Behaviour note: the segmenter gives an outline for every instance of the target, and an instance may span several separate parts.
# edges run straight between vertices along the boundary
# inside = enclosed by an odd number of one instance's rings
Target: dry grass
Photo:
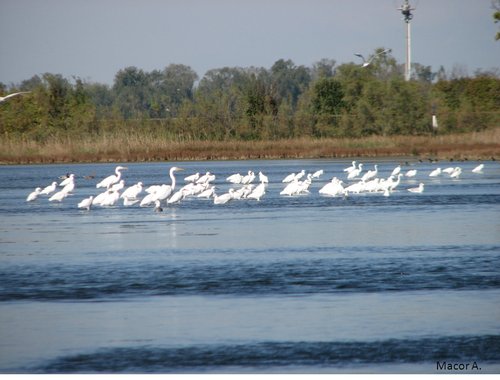
[[[334,139],[321,139],[303,138],[273,141],[172,141],[141,135],[124,136],[120,135],[111,135],[85,139],[56,139],[43,143],[27,141],[1,140],[0,145],[0,163],[5,164],[87,162],[120,162],[200,160],[257,159],[304,158],[333,158],[399,156],[429,157],[441,159],[499,159],[500,147],[500,128],[464,134],[429,136],[393,136],[389,137],[377,136],[353,139],[342,138]]]

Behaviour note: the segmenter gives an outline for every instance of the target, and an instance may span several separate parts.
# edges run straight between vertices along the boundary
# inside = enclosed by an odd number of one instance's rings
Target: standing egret
[[[41,193],[42,189],[41,187],[37,187],[36,189],[27,196],[26,201],[29,202],[36,200],[39,194]]]
[[[351,173],[352,171],[356,169],[356,161],[352,161],[352,165],[351,166],[344,169],[342,170],[347,173]]]
[[[481,164],[477,166],[473,169],[472,168],[472,172],[477,174],[482,173],[482,172],[484,168],[484,164]]]
[[[96,188],[108,188],[112,186],[113,184],[117,183],[121,180],[122,170],[126,170],[129,168],[121,166],[117,166],[115,169],[115,174],[107,177],[101,181],[97,184],[96,183]]]
[[[138,182],[138,183],[129,187],[122,193],[121,198],[125,199],[126,198],[130,200],[132,200],[136,199],[138,195],[142,192],[143,188],[143,184],[142,182]]]
[[[49,199],[50,202],[55,201],[62,202],[62,200],[68,196],[68,193],[63,190],[60,190],[60,191],[52,195]]]
[[[243,178],[243,177],[241,174],[237,173],[235,173],[226,178],[226,182],[227,181],[234,184],[240,184]]]
[[[90,197],[84,199],[78,203],[77,207],[83,209],[85,209],[89,211],[92,205],[93,197],[94,196],[90,196]]]
[[[218,205],[227,203],[228,202],[232,199],[233,199],[234,191],[234,189],[230,188],[228,192],[219,196],[215,195],[214,196],[214,204],[218,204]]]
[[[57,187],[57,182],[53,181],[51,185],[46,186],[40,193],[40,195],[48,195],[55,191]]]
[[[60,185],[58,186],[63,187],[74,181],[75,175],[73,174],[68,174],[61,183],[58,184]]]
[[[30,93],[30,91],[21,91],[23,92],[18,92],[9,94],[5,96],[0,96],[0,103],[2,103],[9,99],[10,98],[24,94]]]
[[[261,183],[265,183],[265,184],[269,183],[269,180],[267,176],[265,175],[260,171],[259,170],[258,177],[259,175],[259,180]]]
[[[187,182],[196,182],[200,177],[200,173],[198,172],[196,173],[191,175],[184,178],[184,181]]]
[[[322,169],[320,170],[318,170],[313,173],[311,178],[316,179],[320,177],[320,176],[324,174],[324,170]]]
[[[260,201],[260,199],[265,193],[265,189],[266,187],[264,182],[261,182],[247,197],[247,199],[254,199],[258,201]]]
[[[405,174],[405,176],[411,178],[416,176],[417,172],[417,170],[415,169],[410,169],[412,170],[408,170]]]
[[[378,168],[376,164],[374,166],[374,170],[370,170],[363,175],[361,179],[364,182],[370,181],[368,180],[375,178],[378,173]]]
[[[442,171],[443,170],[439,167],[435,169],[429,174],[429,177],[436,177],[440,175]]]
[[[414,193],[422,193],[424,190],[424,183],[420,183],[418,187],[413,188],[409,188],[408,191]]]
[[[241,184],[246,185],[252,183],[255,178],[255,175],[253,171],[248,171],[247,175],[244,176],[241,181]]]
[[[450,178],[456,178],[458,179],[462,172],[462,169],[460,167],[456,167],[452,173],[450,174]]]
[[[359,176],[363,169],[363,164],[361,163],[359,163],[358,168],[355,169],[350,171],[347,177],[347,179],[353,179]]]
[[[400,173],[401,169],[401,165],[399,165],[395,168],[394,168],[391,174],[391,176],[396,176]]]

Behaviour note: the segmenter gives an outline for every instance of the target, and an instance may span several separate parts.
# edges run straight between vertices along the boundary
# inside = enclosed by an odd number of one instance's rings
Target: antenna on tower
[[[410,22],[413,18],[413,14],[412,11],[416,9],[414,7],[413,9],[409,3],[409,0],[405,0],[404,4],[397,9],[400,10],[403,16],[403,20],[404,20],[407,26],[406,39],[406,53],[405,76],[405,80],[409,81],[411,77],[411,35]]]

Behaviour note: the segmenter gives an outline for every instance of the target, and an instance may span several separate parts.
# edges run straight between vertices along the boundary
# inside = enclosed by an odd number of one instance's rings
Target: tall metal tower
[[[411,33],[410,22],[413,18],[412,11],[416,9],[414,7],[413,9],[409,3],[409,0],[405,0],[404,4],[399,8],[397,9],[401,11],[403,16],[403,20],[405,21],[407,27],[406,38],[406,53],[405,76],[405,80],[409,81],[411,77]]]

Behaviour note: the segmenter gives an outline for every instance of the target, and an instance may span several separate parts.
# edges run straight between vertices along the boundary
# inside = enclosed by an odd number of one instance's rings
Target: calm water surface
[[[150,208],[116,206],[82,211],[75,206],[81,199],[98,193],[94,184],[115,170],[112,164],[16,166],[0,166],[0,372],[78,373],[109,372],[141,373],[260,372],[436,372],[436,362],[475,363],[482,369],[465,372],[500,373],[500,163],[486,162],[483,174],[471,173],[477,162],[412,162],[402,170],[418,169],[415,179],[404,178],[390,198],[377,194],[351,195],[347,198],[319,196],[318,190],[334,176],[345,179],[344,169],[351,161],[331,160],[289,160],[283,161],[197,162],[175,163],[185,169],[178,177],[209,170],[216,175],[217,193],[226,192],[230,186],[224,179],[232,173],[262,170],[271,180],[262,201],[238,200],[215,206],[212,201],[190,198],[157,214]],[[52,203],[42,196],[32,203],[25,202],[26,196],[37,186],[45,187],[67,171],[77,174],[77,190],[61,203]],[[169,163],[129,164],[124,176],[128,186],[142,180],[146,185],[168,183]],[[285,175],[304,169],[310,173],[322,168],[326,173],[311,185],[310,194],[293,197],[279,196]],[[458,180],[445,175],[431,179],[428,174],[437,167],[460,166],[464,171]],[[399,161],[379,159],[379,177],[386,178]],[[421,181],[427,186],[421,195],[406,191]],[[364,159],[365,168],[371,169],[374,163]],[[85,175],[95,175],[95,179],[85,180]]]

